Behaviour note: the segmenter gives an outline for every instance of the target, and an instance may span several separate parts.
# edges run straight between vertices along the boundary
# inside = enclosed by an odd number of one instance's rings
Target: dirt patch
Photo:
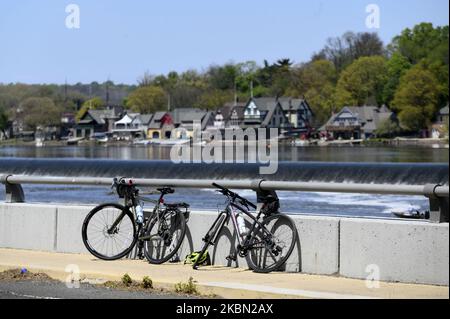
[[[128,283],[128,284],[118,281],[107,281],[107,282],[98,286],[104,287],[108,289],[124,291],[135,292],[149,292],[147,293],[154,292],[160,294],[165,294],[169,295],[173,294],[173,291],[171,291],[161,288],[145,288],[143,284],[141,283],[136,282]]]
[[[12,270],[8,270],[1,272],[0,273],[0,280],[7,281],[21,281],[25,280],[40,281],[56,281],[50,277],[46,274],[42,273],[35,273],[28,271],[24,269],[10,269]]]
[[[125,275],[121,281],[108,281],[100,286],[104,287],[108,289],[125,291],[136,292],[153,292],[164,295],[171,295],[175,294],[182,297],[190,298],[213,299],[219,299],[220,297],[213,295],[203,295],[197,292],[197,290],[195,294],[187,291],[183,291],[160,288],[154,288],[152,284],[151,287],[147,284],[148,280],[143,279],[143,282],[138,282],[131,280],[126,280],[128,279]]]

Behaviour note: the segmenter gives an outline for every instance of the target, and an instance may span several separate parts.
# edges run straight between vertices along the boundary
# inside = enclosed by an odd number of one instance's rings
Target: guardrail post
[[[449,197],[440,197],[436,196],[435,192],[436,188],[442,185],[426,185],[424,189],[426,196],[429,200],[430,204],[430,222],[435,223],[449,223]]]
[[[9,184],[7,180],[9,176],[0,176],[0,182],[5,185],[6,194],[5,198],[5,202],[10,203],[24,203],[25,201],[25,197],[23,189],[21,185],[19,184]]]

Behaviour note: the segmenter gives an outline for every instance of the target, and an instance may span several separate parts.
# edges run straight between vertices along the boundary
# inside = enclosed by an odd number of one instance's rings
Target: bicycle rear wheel
[[[262,225],[256,228],[249,242],[250,248],[247,257],[247,262],[251,270],[260,273],[269,273],[280,269],[288,259],[292,253],[297,241],[297,230],[294,222],[288,216],[281,214],[273,215],[263,220]]]
[[[159,223],[156,217],[153,218],[149,224],[144,236],[144,253],[147,260],[152,264],[162,264],[172,259],[174,261],[180,261],[178,256],[176,255],[185,237],[186,231],[186,220],[184,214],[179,211],[170,211],[172,210],[163,212],[160,218]]]
[[[82,228],[82,237],[84,245],[91,254],[100,259],[109,261],[116,260],[123,258],[132,250],[136,243],[137,239],[135,222],[132,214],[128,209],[121,205],[117,204],[104,204],[93,209],[87,216],[84,221]]]

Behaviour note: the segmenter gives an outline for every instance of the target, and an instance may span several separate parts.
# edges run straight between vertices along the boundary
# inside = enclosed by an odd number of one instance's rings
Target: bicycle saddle
[[[189,204],[185,203],[175,203],[173,204],[163,204],[168,208],[172,209],[183,208],[187,209],[191,206]]]
[[[175,193],[175,190],[169,187],[165,187],[163,188],[159,188],[157,189],[160,193],[165,194],[171,194]]]

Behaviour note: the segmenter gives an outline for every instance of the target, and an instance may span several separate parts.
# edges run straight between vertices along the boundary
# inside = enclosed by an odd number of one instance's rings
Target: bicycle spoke
[[[89,222],[85,227],[86,240],[88,241],[88,247],[100,257],[111,258],[121,254],[130,247],[134,239],[134,225],[132,219],[127,216],[129,215],[124,215],[123,210],[117,207],[106,207],[100,210],[91,216]],[[114,223],[118,223],[115,228],[111,229]],[[117,219],[123,216],[119,222]]]

